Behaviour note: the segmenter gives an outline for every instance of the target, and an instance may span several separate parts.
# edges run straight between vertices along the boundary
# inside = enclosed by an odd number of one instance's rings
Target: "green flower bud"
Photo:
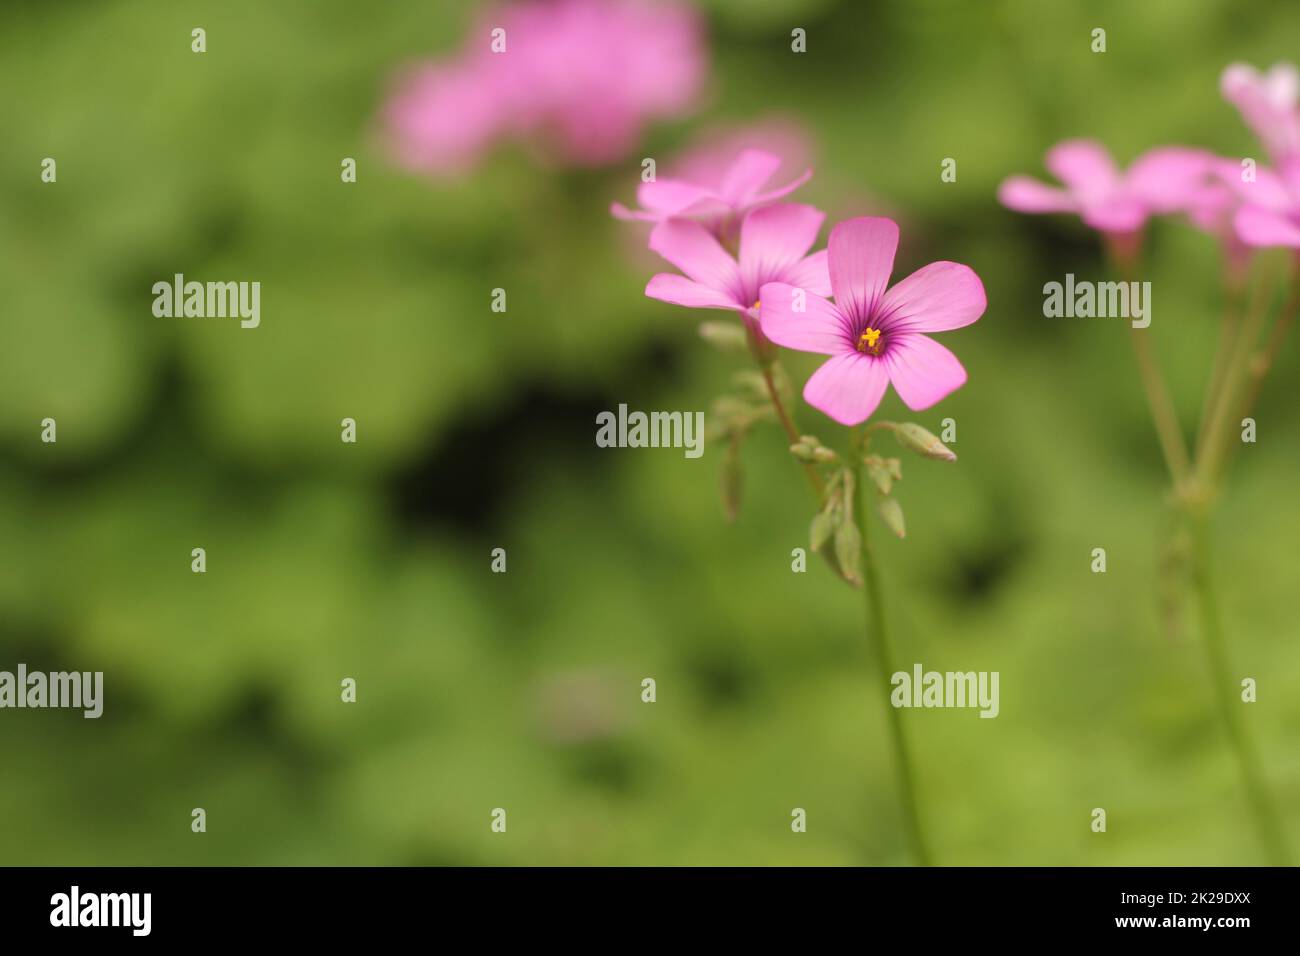
[[[901,507],[894,497],[882,497],[878,504],[878,512],[885,525],[900,539],[905,537],[905,527],[903,513]]]
[[[834,540],[834,553],[842,575],[847,580],[856,586],[861,584],[861,536],[856,524],[846,518],[836,528]]]
[[[830,540],[835,530],[835,521],[831,507],[815,515],[810,526],[810,546],[813,551],[820,551]]]
[[[926,458],[945,461],[955,461],[957,456],[934,435],[917,424],[908,422],[896,425],[893,430],[898,442],[905,448]]]
[[[893,481],[897,480],[885,461],[876,456],[869,456],[863,460],[869,477],[881,495],[889,495]]]

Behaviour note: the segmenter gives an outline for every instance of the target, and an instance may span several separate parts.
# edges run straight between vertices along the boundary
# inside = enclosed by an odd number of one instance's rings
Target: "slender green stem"
[[[777,418],[789,441],[793,445],[799,441],[800,435],[782,400],[772,374],[772,365],[770,357],[765,354],[763,345],[751,325],[747,321],[746,326],[751,350],[763,378],[768,396]],[[803,470],[820,506],[824,489],[824,484],[820,475],[812,464],[803,464]]]
[[[1130,336],[1137,360],[1140,375],[1166,464],[1175,487],[1184,480],[1190,470],[1190,464],[1185,440],[1182,433],[1168,387],[1152,352],[1146,330],[1130,327]]]
[[[1151,348],[1147,330],[1135,328],[1129,322],[1130,336],[1138,366],[1139,373],[1165,462],[1175,487],[1180,486],[1190,471],[1190,458],[1168,385]],[[1136,275],[1141,243],[1140,236],[1108,234],[1105,238],[1105,247],[1113,269],[1126,281],[1132,281]]]
[[[911,847],[918,865],[929,866],[932,862],[922,828],[916,796],[915,777],[900,711],[892,705],[889,693],[884,691],[895,669],[893,649],[888,632],[879,575],[868,537],[870,516],[867,506],[866,478],[860,466],[855,471],[856,506],[855,517],[861,538],[862,573],[866,603],[866,628],[874,649],[880,673],[883,701],[890,732],[891,743],[898,769],[899,795]]]
[[[1196,466],[1199,479],[1207,488],[1212,487],[1218,475],[1227,446],[1231,413],[1236,408],[1255,344],[1264,325],[1274,294],[1270,282],[1262,282],[1255,290],[1252,302],[1238,331],[1237,339],[1222,378],[1219,391],[1211,403],[1211,409],[1204,431],[1204,442],[1198,449]]]
[[[1239,422],[1252,415],[1267,376],[1283,346],[1300,307],[1300,256],[1293,263],[1290,279],[1290,291],[1265,343],[1245,361],[1244,380],[1242,387],[1244,394],[1235,416]],[[1221,472],[1231,457],[1234,445],[1229,444],[1224,448],[1222,460],[1217,463]]]
[[[1242,324],[1241,304],[1236,293],[1230,293],[1220,323],[1218,337],[1212,361],[1211,375],[1204,394],[1194,448],[1197,455],[1204,449],[1211,413],[1223,385],[1229,358],[1233,351]]]
[[[1282,822],[1270,795],[1253,741],[1241,719],[1236,691],[1237,683],[1228,662],[1222,625],[1213,581],[1212,552],[1208,514],[1200,513],[1191,517],[1194,540],[1195,562],[1194,579],[1201,621],[1202,641],[1219,711],[1239,766],[1257,831],[1266,856],[1272,865],[1289,866],[1289,854]]]

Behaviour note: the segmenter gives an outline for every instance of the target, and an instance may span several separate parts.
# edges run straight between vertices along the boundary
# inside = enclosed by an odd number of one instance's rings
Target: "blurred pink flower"
[[[637,196],[641,209],[631,210],[618,203],[611,204],[611,213],[621,219],[660,222],[671,217],[697,219],[717,234],[729,232],[731,227],[750,210],[771,204],[791,193],[811,177],[812,169],[806,169],[801,175],[781,186],[765,189],[782,163],[781,156],[756,149],[744,149],[725,167],[696,167],[697,174],[704,177],[696,181],[666,177],[640,184]]]
[[[784,282],[824,296],[831,293],[826,250],[808,256],[825,217],[823,212],[805,204],[778,204],[749,212],[741,224],[738,260],[731,255],[701,223],[685,219],[668,219],[656,226],[650,237],[650,248],[686,274],[657,274],[647,283],[646,296],[686,307],[732,310],[742,313],[751,323],[758,318],[759,291],[766,282]]]
[[[761,287],[761,330],[770,341],[793,349],[831,356],[808,380],[803,393],[805,400],[841,424],[852,426],[865,421],[876,409],[890,383],[911,410],[927,409],[966,382],[966,372],[952,352],[923,333],[946,331],[972,324],[983,314],[987,303],[982,281],[967,265],[934,261],[887,290],[899,237],[897,224],[887,218],[851,218],[832,229],[829,242],[829,272],[835,303],[786,283],[772,282]]]
[[[403,77],[385,109],[385,119],[390,135],[391,147],[398,161],[407,168],[452,173],[462,172],[472,167],[500,133],[508,117],[502,92],[495,87],[500,74],[459,63],[430,64],[411,70]]]
[[[1025,176],[1012,176],[1000,184],[998,200],[1010,209],[1027,213],[1071,212],[1079,214],[1087,225],[1106,233],[1132,233],[1142,228],[1150,215],[1182,211],[1208,174],[1215,157],[1206,151],[1176,146],[1155,148],[1139,156],[1122,174],[1104,147],[1092,140],[1071,140],[1060,143],[1049,151],[1044,165],[1065,185],[1057,188]]]
[[[1268,247],[1279,246],[1300,248],[1300,154],[1283,162],[1277,171],[1261,167],[1256,170],[1253,181],[1246,181],[1238,174],[1228,180],[1237,194],[1243,201],[1235,213],[1233,223],[1238,236],[1246,245],[1254,247]]]
[[[439,173],[457,172],[474,165],[488,148],[503,138],[531,139],[564,163],[585,167],[605,165],[623,158],[639,142],[646,121],[685,113],[702,85],[708,67],[700,20],[692,9],[674,0],[534,0],[497,7],[482,15],[461,52],[449,61],[432,64],[405,74],[384,110],[385,125],[397,159],[410,168]],[[504,51],[492,52],[493,30],[503,30]]]
[[[1205,177],[1189,189],[1185,209],[1189,220],[1195,227],[1219,240],[1230,274],[1234,281],[1244,278],[1244,271],[1248,263],[1250,250],[1240,239],[1234,224],[1236,214],[1244,202],[1233,183],[1240,183],[1241,167],[1237,161],[1224,158],[1215,158],[1209,166]]]
[[[745,149],[753,149],[780,156],[780,164],[771,178],[778,182],[788,182],[814,166],[815,158],[811,135],[799,121],[782,116],[770,116],[750,123],[713,125],[693,141],[690,147],[660,169],[668,176],[690,182],[720,185],[728,168]]]
[[[1220,87],[1223,96],[1237,108],[1247,126],[1255,133],[1275,161],[1279,163],[1300,153],[1300,111],[1296,108],[1300,95],[1300,75],[1293,64],[1279,63],[1263,74],[1247,64],[1235,63],[1226,68],[1221,76]]]

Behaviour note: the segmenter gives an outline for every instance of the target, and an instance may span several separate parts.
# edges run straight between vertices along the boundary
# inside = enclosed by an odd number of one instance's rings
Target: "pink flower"
[[[784,347],[831,356],[805,383],[804,400],[841,424],[853,426],[865,421],[876,409],[890,383],[906,405],[915,411],[930,407],[966,382],[966,371],[951,352],[924,333],[956,329],[974,323],[986,309],[986,296],[980,279],[968,266],[946,261],[930,263],[887,290],[898,242],[898,225],[886,218],[853,218],[833,228],[829,242],[829,272],[835,303],[782,282],[770,282],[761,288],[761,328],[768,339]]]
[[[753,149],[779,156],[782,162],[771,178],[779,182],[790,181],[814,165],[814,152],[811,135],[801,122],[782,116],[772,116],[740,125],[714,124],[693,141],[689,148],[674,158],[670,164],[659,170],[666,175],[689,182],[720,184],[730,166],[745,149]]]
[[[1241,167],[1234,159],[1214,158],[1204,179],[1190,188],[1185,206],[1187,217],[1194,226],[1218,240],[1225,256],[1230,275],[1234,281],[1244,278],[1251,250],[1239,239],[1234,223],[1237,212],[1244,202],[1234,184],[1240,182]]]
[[[750,322],[757,318],[760,291],[765,283],[781,282],[823,296],[831,292],[826,250],[808,256],[825,217],[822,212],[810,206],[798,204],[779,204],[751,211],[741,223],[738,260],[731,255],[701,223],[685,219],[668,219],[654,227],[649,247],[686,274],[656,274],[646,286],[646,296],[686,307],[740,311]]]
[[[1221,77],[1220,86],[1223,96],[1237,108],[1247,126],[1257,135],[1275,161],[1281,162],[1300,153],[1300,113],[1297,109],[1297,101],[1300,96],[1300,75],[1292,64],[1278,63],[1264,75],[1247,64],[1235,63],[1226,68]]]
[[[679,115],[689,108],[704,79],[707,65],[698,16],[682,3],[639,0],[533,0],[496,7],[480,17],[463,50],[450,61],[431,65],[407,75],[383,113],[396,157],[409,167],[437,173],[457,172],[475,163],[491,145],[504,138],[529,139],[563,162],[580,166],[601,166],[620,160],[637,144],[647,120]],[[504,42],[504,48],[494,52],[493,42]]]
[[[445,173],[461,173],[474,166],[500,133],[507,120],[506,100],[496,86],[501,74],[466,64],[450,63],[428,65],[409,71],[403,78],[385,108],[384,118],[392,151],[399,162],[407,168]]]
[[[1181,147],[1160,147],[1144,153],[1122,174],[1103,146],[1091,140],[1069,140],[1054,146],[1046,156],[1046,167],[1064,184],[1064,188],[1050,186],[1025,176],[1011,176],[999,186],[998,197],[1004,206],[1020,212],[1031,213],[1071,212],[1079,214],[1087,225],[1106,233],[1132,233],[1142,228],[1149,216],[1183,210],[1195,188],[1203,182],[1215,157],[1205,151]]]
[[[1233,224],[1240,239],[1248,246],[1259,247],[1279,246],[1300,248],[1300,154],[1285,161],[1277,171],[1264,168],[1256,169],[1254,181],[1243,181],[1239,173],[1227,180],[1244,203],[1235,212]]]
[[[696,181],[668,178],[642,183],[638,190],[638,201],[643,209],[630,210],[618,203],[611,204],[611,212],[619,219],[660,222],[673,217],[695,219],[705,223],[714,233],[725,233],[749,211],[776,202],[807,182],[813,172],[809,169],[783,186],[764,189],[783,162],[779,156],[761,150],[745,149],[723,170],[718,171],[716,180]]]

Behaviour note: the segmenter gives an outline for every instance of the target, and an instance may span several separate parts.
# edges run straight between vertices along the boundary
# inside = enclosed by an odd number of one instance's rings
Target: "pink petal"
[[[1235,63],[1226,68],[1221,79],[1221,92],[1237,108],[1243,120],[1255,133],[1274,157],[1280,159],[1295,154],[1300,147],[1300,119],[1296,112],[1297,97],[1300,93],[1300,76],[1292,64],[1278,63],[1266,75],[1245,64]]]
[[[723,293],[733,300],[738,299],[741,286],[738,265],[706,228],[695,221],[674,218],[663,221],[652,230],[649,241],[649,247],[697,282]]]
[[[954,354],[945,347],[927,336],[918,334],[906,334],[893,340],[883,357],[888,369],[889,379],[905,404],[915,412],[930,407],[964,384],[967,379],[966,372]]]
[[[1227,160],[1217,168],[1221,179],[1243,200],[1252,205],[1280,212],[1290,209],[1294,202],[1283,176],[1268,168],[1256,168],[1255,173],[1255,180],[1247,182],[1242,179],[1240,165]]]
[[[725,173],[719,192],[722,198],[736,206],[745,204],[756,195],[761,188],[779,168],[781,161],[778,156],[761,150],[745,149]]]
[[[659,179],[649,182],[642,182],[638,188],[637,199],[639,204],[643,209],[660,214],[660,218],[674,214],[689,207],[700,200],[709,198],[713,195],[709,190],[683,181],[671,179]]]
[[[1114,187],[1118,180],[1117,170],[1109,154],[1101,144],[1090,140],[1069,140],[1058,144],[1048,152],[1045,162],[1046,167],[1076,195],[1097,197],[1103,195]]]
[[[845,314],[860,319],[871,315],[885,290],[891,273],[899,236],[898,225],[890,219],[877,217],[862,217],[844,221],[833,228],[829,240],[829,267],[831,284],[836,302]]]
[[[1249,246],[1277,246],[1300,247],[1300,228],[1294,220],[1276,212],[1252,205],[1244,205],[1237,212],[1234,221],[1234,227],[1240,240]]]
[[[1217,159],[1206,151],[1182,147],[1161,147],[1148,151],[1137,158],[1130,166],[1125,176],[1125,184],[1129,193],[1146,204],[1152,211],[1164,213],[1185,209],[1193,197],[1210,175]]]
[[[812,177],[812,169],[807,169],[788,184],[765,193],[756,194],[748,201],[747,205],[752,206],[764,205],[786,196],[807,182]]]
[[[804,312],[795,311],[795,294],[800,289],[787,283],[773,282],[762,286],[760,297],[760,323],[764,335],[773,342],[791,349],[826,354],[833,354],[854,348],[847,334],[848,322],[835,305],[808,290],[804,290]]]
[[[824,213],[811,206],[799,204],[781,204],[754,210],[746,215],[741,226],[739,252],[739,265],[741,274],[747,288],[757,288],[764,282],[782,278],[786,269],[803,259],[815,241],[825,217]]]
[[[803,391],[804,400],[839,423],[848,426],[854,426],[866,420],[878,407],[890,379],[884,363],[880,358],[855,352],[846,352],[834,356],[816,370],[808,380]]]
[[[1085,224],[1102,232],[1119,233],[1131,233],[1141,228],[1149,217],[1150,211],[1146,204],[1135,198],[1121,195],[1115,195],[1096,203],[1084,204],[1080,214]]]
[[[1211,232],[1218,232],[1226,222],[1230,221],[1231,215],[1240,202],[1233,191],[1220,182],[1214,182],[1200,188],[1189,200],[1187,210],[1188,218],[1200,229]]]
[[[616,218],[625,221],[657,221],[661,218],[656,214],[630,209],[622,204],[617,202],[612,202],[610,208],[611,214]]]
[[[706,286],[680,275],[664,273],[655,275],[647,284],[645,294],[649,297],[673,304],[695,308],[708,308],[744,311],[746,307],[735,301],[725,293]]]
[[[831,293],[829,273],[829,251],[824,249],[787,268],[778,280],[807,290],[819,296],[828,297]]]
[[[892,333],[903,331],[936,332],[960,328],[975,322],[985,311],[987,303],[984,287],[978,275],[966,265],[941,260],[924,266],[889,289],[881,301],[879,320]]]
[[[1300,95],[1300,74],[1292,63],[1280,62],[1272,67],[1264,77],[1263,90],[1268,104],[1278,110],[1284,110],[1294,108]]]
[[[1069,193],[1059,188],[1050,186],[1026,176],[1012,176],[1001,184],[998,191],[998,200],[1005,206],[1018,212],[1031,213],[1073,212],[1077,210],[1077,203]]]

